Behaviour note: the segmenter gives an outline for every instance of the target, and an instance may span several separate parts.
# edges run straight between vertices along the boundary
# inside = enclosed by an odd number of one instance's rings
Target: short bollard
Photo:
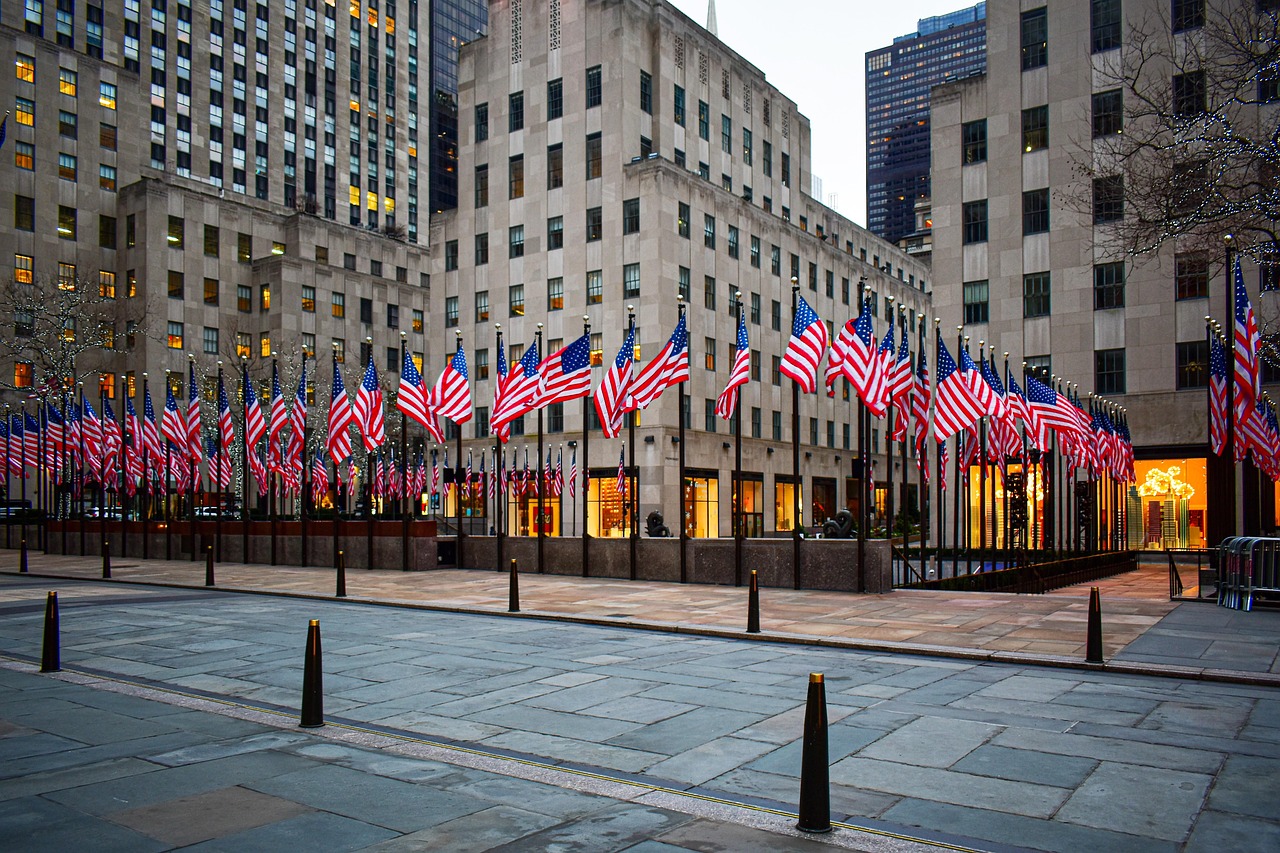
[[[336,597],[347,597],[346,587],[345,552],[342,550],[337,551],[336,570]]]
[[[44,625],[41,672],[55,672],[60,671],[60,641],[58,608],[56,591],[50,591],[47,598]]]
[[[752,570],[750,576],[748,610],[746,633],[760,633],[759,596],[758,579],[757,570]]]
[[[804,728],[798,821],[797,828],[801,831],[811,833],[822,833],[831,831],[830,810],[828,740],[824,677],[822,673],[810,673]]]
[[[215,582],[214,555],[212,546],[206,546],[206,562],[205,587],[215,587]]]
[[[509,612],[520,612],[519,595],[518,565],[516,559],[510,559],[510,566],[509,597]]]
[[[1092,587],[1089,600],[1086,656],[1086,663],[1104,663],[1103,653],[1102,632],[1099,587]]]
[[[300,727],[311,728],[324,726],[321,642],[319,620],[310,620],[307,638],[304,662],[303,687]]]
[[[20,554],[20,573],[29,573],[29,568],[27,541],[24,537],[21,541]]]
[[[102,579],[111,579],[111,566],[110,545],[108,540],[104,539],[102,542]]]

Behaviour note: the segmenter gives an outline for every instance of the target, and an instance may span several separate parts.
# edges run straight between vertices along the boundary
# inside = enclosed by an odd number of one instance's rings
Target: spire
[[[718,36],[717,16],[716,15],[715,0],[708,0],[708,8],[706,29],[714,36]]]

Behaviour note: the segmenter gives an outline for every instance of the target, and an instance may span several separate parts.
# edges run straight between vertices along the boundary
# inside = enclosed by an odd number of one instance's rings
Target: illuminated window
[[[34,368],[33,363],[23,362],[16,362],[14,368],[14,378],[13,383],[16,388],[29,388],[33,386]]]
[[[117,87],[112,83],[101,82],[99,101],[101,106],[112,110],[116,109]]]
[[[603,339],[601,333],[593,333],[590,338],[590,362],[592,366],[600,366],[603,362]]]
[[[99,181],[101,189],[114,192],[117,188],[117,172],[116,167],[110,166],[102,163],[99,168]]]
[[[418,309],[414,309],[412,315],[412,331],[418,334],[422,334],[424,330],[424,312]]]
[[[167,339],[168,347],[172,349],[183,349],[184,343],[184,326],[182,322],[168,321],[168,337]]]
[[[603,295],[603,282],[602,271],[598,270],[593,270],[586,273],[587,293],[587,304],[601,304]]]
[[[204,281],[203,293],[204,303],[210,305],[218,306],[220,299],[219,283],[218,279],[206,277]]]
[[[250,287],[245,285],[237,285],[237,311],[241,313],[251,313],[252,307],[252,293]]]
[[[302,349],[306,357],[314,359],[316,356],[316,342],[315,335],[311,333],[302,333],[301,339]]]
[[[272,354],[271,337],[269,333],[263,333],[260,337],[260,356],[263,358],[270,358]]]
[[[69,291],[76,291],[77,269],[75,264],[59,262],[58,267],[58,276],[57,285],[60,290]]]
[[[167,237],[168,245],[172,248],[183,249],[185,245],[185,223],[183,218],[174,216],[168,216],[168,233]]]
[[[271,290],[269,284],[262,284],[260,287],[260,310],[264,312],[269,311],[271,306]]]
[[[74,97],[77,95],[78,84],[76,71],[64,68],[60,68],[59,73],[59,87],[62,94]]]
[[[562,277],[548,278],[547,286],[548,292],[547,299],[549,311],[555,311],[564,309],[564,286]]]
[[[34,83],[35,73],[35,61],[34,57],[24,54],[18,52],[15,59],[15,71],[17,79],[29,83]]]
[[[345,294],[334,292],[331,298],[331,313],[334,318],[345,318]]]
[[[335,359],[337,363],[345,363],[345,341],[341,339],[335,338],[331,340]]]
[[[250,337],[249,333],[241,332],[237,332],[236,337],[236,355],[240,358],[247,358],[250,354],[251,350]]]
[[[316,292],[314,286],[310,286],[302,285],[301,306],[303,311],[307,313],[315,313],[315,304]]]
[[[19,125],[33,126],[35,117],[35,105],[33,101],[29,99],[19,97],[15,99],[15,119]]]
[[[33,283],[33,257],[27,255],[15,254],[14,259],[14,279],[16,283],[25,284],[29,285]]]
[[[15,142],[15,166],[20,169],[27,170],[34,170],[34,160],[35,152],[33,143]]]
[[[783,480],[781,475],[777,475],[775,479],[775,530],[779,532],[794,530],[797,522],[795,511],[796,501],[796,483]]]

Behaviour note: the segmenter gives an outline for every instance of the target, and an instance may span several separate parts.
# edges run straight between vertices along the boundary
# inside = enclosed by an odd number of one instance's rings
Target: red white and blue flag
[[[797,294],[798,304],[794,319],[792,332],[780,364],[780,372],[795,381],[806,394],[816,391],[816,374],[819,363],[828,350],[828,335],[826,326],[809,305],[803,296]]]
[[[351,444],[348,428],[353,423],[353,415],[350,402],[335,358],[333,369],[333,377],[331,389],[331,401],[328,414],[328,434],[326,440],[325,449],[335,465],[339,465],[351,455]]]
[[[675,328],[663,349],[641,370],[632,385],[631,399],[626,405],[626,411],[643,410],[659,397],[666,388],[689,379],[689,346],[686,319],[682,313]]]
[[[189,365],[188,398],[188,404],[185,416],[185,424],[187,435],[187,455],[193,465],[199,466],[203,455],[202,429],[201,418],[201,404],[199,394],[199,389],[194,368],[194,360]]]
[[[623,414],[630,395],[634,376],[634,352],[635,330],[633,325],[628,332],[618,354],[595,391],[594,404],[605,438],[615,438],[621,431],[624,419]]]
[[[370,353],[366,369],[361,383],[355,395],[353,413],[355,425],[363,440],[365,451],[371,451],[382,445],[386,440],[382,393],[374,363],[372,351]]]
[[[936,440],[941,442],[975,423],[983,414],[982,406],[974,397],[972,391],[959,371],[941,336],[937,335],[937,374],[934,390],[934,435]]]
[[[1210,422],[1209,431],[1212,452],[1217,455],[1221,455],[1225,452],[1228,430],[1230,422],[1229,382],[1226,364],[1225,348],[1220,337],[1216,333],[1211,335],[1210,346],[1209,405]]]
[[[538,367],[539,378],[537,387],[527,411],[585,396],[590,392],[590,337],[584,334],[567,346],[544,359]]]
[[[1259,394],[1259,383],[1260,375],[1258,357],[1260,346],[1260,336],[1255,316],[1244,285],[1240,264],[1237,257],[1234,270],[1234,340],[1235,369],[1234,384],[1234,409],[1237,428],[1255,412],[1255,404]]]
[[[273,363],[272,378],[266,463],[267,469],[272,472],[283,473],[285,466],[285,457],[282,436],[284,428],[288,420],[288,408],[281,389],[277,364]]]
[[[620,451],[620,457],[616,477],[615,488],[618,494],[625,496],[627,492],[627,486],[628,482],[625,461],[625,442]]]
[[[469,376],[464,347],[459,339],[456,351],[440,375],[429,396],[428,405],[434,417],[427,426],[437,441],[444,442],[444,437],[436,419],[440,416],[446,416],[455,423],[460,425],[469,421],[473,416]]]
[[[215,445],[219,450],[218,467],[215,472],[222,487],[226,488],[230,481],[235,433],[234,424],[223,377],[219,373],[218,394],[218,426],[219,438]]]
[[[396,409],[429,430],[431,418],[428,409],[427,397],[428,393],[424,386],[423,379],[407,349],[405,350],[396,399]]]
[[[533,409],[532,400],[537,392],[541,375],[539,371],[540,361],[539,348],[536,342],[527,349],[509,374],[506,369],[505,351],[499,346],[498,364],[499,378],[496,384],[493,414],[491,418],[491,429],[504,442],[510,439],[510,423]]]
[[[717,399],[715,409],[717,415],[726,420],[731,420],[737,408],[740,387],[750,380],[750,353],[747,329],[744,317],[740,316],[738,326],[734,360],[726,386]]]
[[[244,415],[244,425],[246,446],[253,450],[256,446],[266,432],[266,424],[262,414],[260,402],[251,379],[246,372],[243,377]]]

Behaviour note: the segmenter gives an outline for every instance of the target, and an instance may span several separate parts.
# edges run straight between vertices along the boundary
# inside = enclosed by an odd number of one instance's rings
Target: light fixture
[[[655,442],[655,436],[649,435],[644,437],[644,443],[650,444]]]
[[[731,447],[730,442],[726,441],[725,441],[723,442],[722,443],[722,448],[727,450]]]

